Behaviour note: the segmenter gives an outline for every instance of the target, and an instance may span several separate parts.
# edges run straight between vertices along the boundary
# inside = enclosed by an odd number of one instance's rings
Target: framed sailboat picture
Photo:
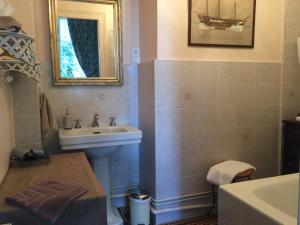
[[[224,47],[253,48],[254,47],[255,27],[255,16],[256,0],[188,0],[189,7],[188,42],[188,46],[201,46]]]

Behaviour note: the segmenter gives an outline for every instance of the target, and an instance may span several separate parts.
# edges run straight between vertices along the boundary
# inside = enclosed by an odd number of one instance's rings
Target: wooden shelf
[[[24,168],[15,168],[11,167],[0,186],[0,224],[10,223],[18,225],[46,225],[45,221],[39,219],[29,212],[26,209],[6,204],[5,197],[8,196],[12,196],[29,187],[45,181],[50,181],[52,180],[77,185],[86,188],[88,192],[72,202],[72,203],[62,215],[55,225],[69,225],[73,224],[80,225],[103,225],[107,224],[106,217],[106,197],[104,189],[97,179],[90,166],[84,153],[71,153],[67,154],[53,155],[50,163]]]

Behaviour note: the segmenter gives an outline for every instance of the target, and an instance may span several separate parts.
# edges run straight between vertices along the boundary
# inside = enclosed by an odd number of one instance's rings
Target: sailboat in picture
[[[235,1],[234,6],[234,18],[230,19],[223,18],[221,17],[220,6],[220,0],[218,0],[218,15],[216,16],[210,16],[209,13],[209,7],[208,0],[206,0],[206,13],[202,13],[198,14],[199,22],[200,20],[199,27],[200,29],[213,30],[223,30],[230,31],[241,32],[244,30],[244,26],[247,21],[250,17],[247,17],[243,19],[238,19],[237,16],[237,5]]]

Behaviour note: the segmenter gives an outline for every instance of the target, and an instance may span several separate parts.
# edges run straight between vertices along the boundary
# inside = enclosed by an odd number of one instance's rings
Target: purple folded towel
[[[87,189],[75,185],[63,183],[55,181],[46,181],[39,184],[35,186],[27,188],[14,196],[10,196],[6,197],[6,202],[14,205],[23,207],[28,210],[36,216],[49,222],[53,224],[57,221],[64,211],[70,204],[74,200],[87,192]]]

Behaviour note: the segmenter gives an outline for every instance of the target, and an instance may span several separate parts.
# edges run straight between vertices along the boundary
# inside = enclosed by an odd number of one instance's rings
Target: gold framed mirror
[[[49,13],[51,44],[52,63],[53,85],[123,85],[123,66],[121,14],[121,0],[49,0]]]

